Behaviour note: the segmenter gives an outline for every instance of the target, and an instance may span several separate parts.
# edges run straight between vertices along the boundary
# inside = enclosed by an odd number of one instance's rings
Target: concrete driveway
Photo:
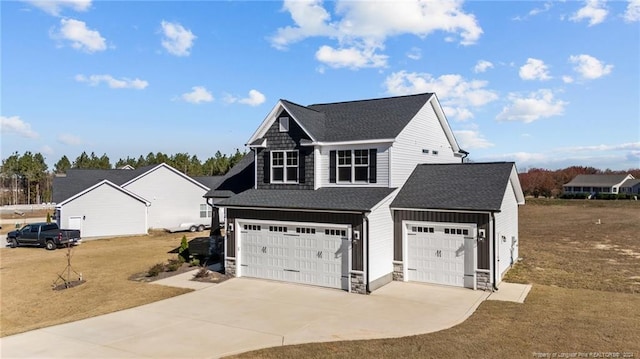
[[[149,357],[184,358],[212,358],[266,347],[313,342],[398,337],[442,330],[460,323],[466,319],[489,294],[488,292],[415,283],[392,282],[368,296],[351,294],[337,290],[245,278],[235,278],[228,281],[173,298],[118,312],[70,323],[41,329],[0,339],[1,358],[21,357],[104,358]]]

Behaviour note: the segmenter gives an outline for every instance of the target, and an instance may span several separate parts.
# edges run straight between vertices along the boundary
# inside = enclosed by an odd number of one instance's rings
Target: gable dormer
[[[261,137],[249,144],[254,150],[256,158],[256,188],[261,189],[314,189],[314,154],[313,147],[304,144],[312,142],[310,137],[284,108],[280,110],[269,123]]]

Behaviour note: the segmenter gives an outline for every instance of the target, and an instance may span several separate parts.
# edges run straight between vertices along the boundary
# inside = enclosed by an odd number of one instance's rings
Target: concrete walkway
[[[491,293],[487,299],[490,300],[507,301],[520,303],[524,303],[527,296],[532,287],[532,284],[519,284],[515,283],[501,282],[498,286],[498,291]]]
[[[396,337],[439,331],[460,323],[470,316],[490,292],[415,283],[392,282],[368,296],[352,294],[337,290],[245,278],[235,278],[219,284],[207,286],[183,295],[138,307],[66,324],[45,328],[0,339],[0,353],[2,358],[120,358],[135,357],[172,358],[212,358],[266,347],[313,342]]]

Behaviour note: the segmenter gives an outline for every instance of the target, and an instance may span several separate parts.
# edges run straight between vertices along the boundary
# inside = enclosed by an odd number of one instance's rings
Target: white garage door
[[[277,222],[247,221],[237,220],[237,236],[240,249],[240,276],[245,276],[299,283],[342,289],[348,289],[349,262],[350,252],[349,230],[348,226],[332,225],[307,225]]]
[[[475,224],[447,224],[427,222],[405,223],[405,230],[407,242],[407,272],[408,280],[473,288],[475,281],[476,253]]]

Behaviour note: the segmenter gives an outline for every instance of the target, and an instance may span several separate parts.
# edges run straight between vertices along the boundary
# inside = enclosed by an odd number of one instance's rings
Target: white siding
[[[166,167],[160,166],[142,177],[128,184],[124,188],[144,198],[151,203],[149,210],[149,227],[158,229],[178,227],[182,223],[192,222],[193,223],[210,224],[212,218],[200,218],[200,204],[207,204],[203,196],[207,190],[199,186],[188,179]]]
[[[391,182],[389,187],[402,187],[418,163],[450,163],[461,162],[460,158],[454,156],[454,152],[447,138],[440,122],[431,103],[427,102],[414,118],[403,130],[398,136],[391,150]],[[433,154],[434,150],[438,152],[437,156]],[[423,149],[428,151],[428,153],[423,153]]]
[[[67,203],[60,210],[60,228],[69,228],[69,217],[83,217],[81,238],[101,236],[138,235],[147,233],[147,208],[144,203],[107,184],[103,184]]]
[[[364,144],[362,145],[324,146],[315,153],[320,155],[316,157],[316,170],[319,166],[320,171],[315,170],[316,183],[320,183],[319,187],[336,187],[357,186],[362,187],[363,183],[346,184],[342,183],[338,184],[329,182],[330,151],[335,150],[371,149],[377,149],[377,159],[376,168],[377,172],[376,183],[366,184],[366,186],[385,187],[389,187],[389,145],[387,144],[380,145],[370,144]]]
[[[381,202],[379,206],[372,211],[367,217],[369,220],[369,281],[371,282],[393,272],[393,248],[394,244],[393,235],[393,219],[389,206],[397,194],[397,190],[394,193]]]
[[[496,228],[496,245],[497,257],[498,279],[500,282],[503,275],[518,258],[519,237],[518,236],[518,205],[511,181],[509,181],[501,204],[501,212],[495,214]]]

